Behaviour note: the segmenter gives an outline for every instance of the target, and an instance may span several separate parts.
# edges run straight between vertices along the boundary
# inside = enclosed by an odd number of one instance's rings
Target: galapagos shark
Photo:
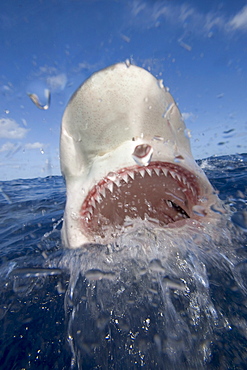
[[[213,210],[219,200],[206,176],[193,158],[187,131],[180,112],[173,98],[163,83],[146,70],[137,66],[120,63],[95,73],[78,88],[68,103],[62,119],[60,143],[60,154],[61,170],[66,182],[67,197],[62,230],[62,239],[65,246],[71,248],[78,248],[88,243],[100,242],[104,244],[109,243],[138,219],[156,227],[181,229],[189,224],[198,227],[217,218],[217,213]]]

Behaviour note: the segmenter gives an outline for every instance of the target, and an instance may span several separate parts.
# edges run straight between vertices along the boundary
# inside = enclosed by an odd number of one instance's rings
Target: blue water
[[[81,251],[67,251],[62,248],[60,236],[65,199],[65,185],[62,177],[52,177],[0,182],[0,331],[0,369],[68,369],[72,368],[99,369],[165,369],[245,369],[247,365],[247,250],[246,225],[244,221],[247,199],[247,154],[234,156],[214,157],[199,162],[227,207],[222,226],[201,235],[182,237],[160,237],[145,233],[127,237],[121,245],[109,246],[91,246]]]

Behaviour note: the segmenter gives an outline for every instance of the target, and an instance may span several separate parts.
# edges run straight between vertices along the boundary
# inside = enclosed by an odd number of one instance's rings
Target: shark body
[[[79,87],[70,100],[63,116],[61,130],[60,153],[61,169],[66,181],[67,197],[62,234],[64,246],[71,248],[78,248],[88,243],[100,242],[105,243],[110,242],[138,219],[164,228],[182,228],[188,224],[198,226],[217,219],[217,214],[213,210],[219,201],[212,187],[204,173],[196,163],[192,155],[186,128],[174,99],[161,81],[157,80],[152,74],[140,67],[120,63],[95,73]]]

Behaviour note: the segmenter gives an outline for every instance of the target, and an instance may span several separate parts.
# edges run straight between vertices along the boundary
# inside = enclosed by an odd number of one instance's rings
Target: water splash
[[[44,110],[48,110],[50,106],[51,94],[49,89],[45,89],[44,92],[44,97],[38,95],[34,93],[27,93],[27,94],[33,103],[40,109]],[[43,98],[46,101],[42,102]]]
[[[68,334],[73,355],[73,363],[82,368],[89,366],[107,368],[119,368],[120,364],[126,368],[154,367],[158,369],[168,368],[172,369],[205,368],[212,357],[212,343],[218,344],[218,329],[228,332],[231,325],[229,317],[221,313],[221,303],[211,300],[211,285],[219,281],[220,274],[229,274],[236,264],[234,253],[230,250],[226,239],[224,245],[220,239],[217,245],[213,237],[218,229],[212,225],[201,240],[201,230],[190,228],[178,231],[169,229],[163,230],[151,228],[144,228],[127,233],[112,245],[91,245],[77,252],[72,251],[73,257],[63,261],[71,270],[71,279],[65,304],[70,306],[70,313]],[[222,325],[227,321],[229,326]],[[200,244],[196,241],[200,239]]]

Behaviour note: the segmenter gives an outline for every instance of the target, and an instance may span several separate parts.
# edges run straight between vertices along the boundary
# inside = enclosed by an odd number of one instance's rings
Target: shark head
[[[137,66],[120,63],[95,73],[79,87],[70,100],[63,116],[61,130],[60,153],[61,169],[66,181],[67,197],[62,234],[63,243],[69,248],[78,248],[86,243],[99,242],[108,243],[138,219],[162,227],[182,228],[188,223],[196,225],[215,219],[216,213],[212,210],[218,199],[208,179],[193,158],[185,125],[178,108],[171,95],[161,82],[147,71]]]

